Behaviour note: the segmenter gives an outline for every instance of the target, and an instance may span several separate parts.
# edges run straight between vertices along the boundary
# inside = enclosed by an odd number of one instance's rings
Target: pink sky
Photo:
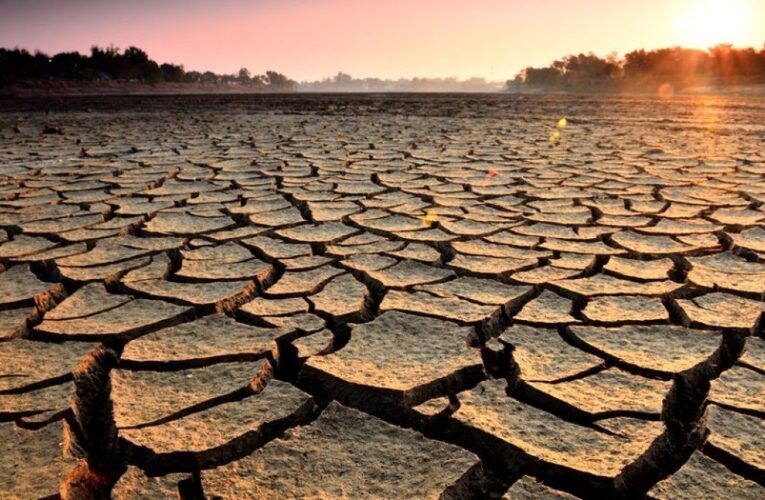
[[[319,79],[341,70],[358,77],[479,76],[504,81],[527,65],[543,65],[569,53],[592,51],[602,56],[614,50],[622,54],[636,48],[655,48],[674,45],[701,46],[724,41],[761,48],[765,40],[765,0],[471,0],[165,0],[100,1],[91,0],[0,0],[0,46],[40,49],[50,53],[65,50],[87,51],[92,44],[143,47],[155,61],[182,63],[186,68],[231,73],[244,66],[257,73],[273,68],[299,80]],[[710,29],[710,19],[724,19]]]

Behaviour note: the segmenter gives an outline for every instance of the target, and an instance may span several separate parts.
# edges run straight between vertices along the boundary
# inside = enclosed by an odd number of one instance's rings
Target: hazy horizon
[[[488,0],[477,6],[463,0],[424,0],[413,6],[401,0],[358,2],[346,0],[313,1],[309,0],[223,0],[214,3],[204,0],[169,0],[159,5],[146,0],[103,2],[91,0],[32,0],[24,2],[0,0],[0,47],[18,47],[50,53],[72,50],[87,52],[92,45],[139,46],[157,61],[183,64],[186,69],[233,73],[243,66],[255,72],[273,68],[299,81],[319,80],[341,71],[359,78],[482,77],[492,81],[505,81],[527,66],[543,66],[569,53],[592,52],[599,55],[680,45],[699,49],[724,42],[760,48],[765,40],[765,3],[754,0],[647,0],[630,6],[604,0],[586,0],[575,5],[559,0],[534,5],[516,0]]]

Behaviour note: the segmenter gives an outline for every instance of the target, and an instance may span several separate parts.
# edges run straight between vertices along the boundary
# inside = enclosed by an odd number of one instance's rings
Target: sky
[[[612,52],[623,54],[637,48],[650,49],[677,45],[704,48],[723,42],[762,48],[765,43],[765,0],[311,0],[0,0],[0,47],[38,49],[48,53],[73,50],[87,53],[92,45],[139,46],[155,61],[183,64],[187,70],[211,70],[218,73],[233,73],[246,66],[255,74],[275,69],[299,81],[321,79],[342,71],[357,77],[481,77],[502,82],[528,66],[544,66],[567,54],[591,51],[602,56]]]

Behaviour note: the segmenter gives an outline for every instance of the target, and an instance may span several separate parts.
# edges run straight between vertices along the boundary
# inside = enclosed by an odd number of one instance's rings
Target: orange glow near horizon
[[[722,42],[761,49],[765,40],[765,0],[652,0],[630,1],[596,0],[531,2],[527,0],[363,0],[125,0],[41,0],[22,2],[0,0],[0,46],[39,49],[49,53],[74,50],[86,53],[92,45],[126,47],[134,45],[143,49],[156,61],[183,64],[187,70],[210,70],[220,73],[236,73],[242,66],[259,73],[271,68],[303,81],[328,77],[342,71],[356,77],[482,77],[499,82],[508,79],[527,66],[546,66],[565,55],[591,52],[600,55],[683,45],[703,49]]]
[[[723,43],[729,43],[739,45],[746,42],[752,29],[752,14],[746,1],[738,0],[698,0],[689,10],[688,14],[678,19],[678,28],[681,34],[682,46],[705,49]],[[765,24],[765,19],[759,19],[760,24]]]

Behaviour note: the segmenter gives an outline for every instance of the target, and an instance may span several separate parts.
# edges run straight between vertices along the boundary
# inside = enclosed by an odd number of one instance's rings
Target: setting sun
[[[748,41],[751,27],[748,2],[741,0],[695,0],[686,14],[678,22],[678,26],[681,33],[680,37],[684,45],[699,48],[707,48],[722,43],[742,44]]]

